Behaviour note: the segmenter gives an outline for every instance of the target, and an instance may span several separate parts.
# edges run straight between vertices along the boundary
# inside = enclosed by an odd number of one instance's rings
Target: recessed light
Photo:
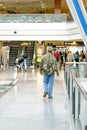
[[[7,7],[3,6],[4,9]]]
[[[40,1],[41,5],[43,2],[44,1]]]
[[[16,2],[19,2],[19,0],[16,0]]]
[[[41,5],[42,6],[44,6],[43,2]]]
[[[3,4],[0,4],[0,6],[3,6]]]
[[[44,6],[41,7],[44,8]]]

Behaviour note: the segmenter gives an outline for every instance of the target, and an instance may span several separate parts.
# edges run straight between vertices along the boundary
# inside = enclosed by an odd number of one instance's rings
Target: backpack
[[[51,59],[51,57],[49,56],[46,61],[46,62],[43,66],[43,68],[44,74],[49,75],[53,73],[54,73],[56,67],[55,64],[55,60]]]
[[[25,60],[23,59],[25,58],[21,57],[18,62],[19,62],[19,64],[23,62]]]
[[[59,52],[54,52],[54,54],[55,58],[59,60],[60,54]]]
[[[49,64],[44,64],[43,69],[45,74],[48,75],[52,74],[54,72],[53,67],[50,67]]]

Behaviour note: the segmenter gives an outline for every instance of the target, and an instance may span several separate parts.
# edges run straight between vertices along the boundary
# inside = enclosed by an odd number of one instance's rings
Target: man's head
[[[52,47],[48,47],[47,50],[47,52],[52,53]]]

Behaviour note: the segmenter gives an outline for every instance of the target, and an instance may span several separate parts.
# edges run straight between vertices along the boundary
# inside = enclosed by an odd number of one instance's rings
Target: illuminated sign
[[[28,46],[30,44],[28,42],[24,42],[20,44],[23,46]]]

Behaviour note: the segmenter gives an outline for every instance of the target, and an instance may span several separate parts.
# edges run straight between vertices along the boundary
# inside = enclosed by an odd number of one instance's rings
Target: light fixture
[[[3,6],[3,4],[0,4],[0,6]]]
[[[4,9],[7,7],[3,6]]]
[[[40,1],[41,5],[43,2],[44,1]]]
[[[20,0],[16,0],[16,3],[20,2],[18,1]]]
[[[77,42],[73,41],[73,45],[77,44],[75,43]]]
[[[41,7],[44,8],[44,6]]]

